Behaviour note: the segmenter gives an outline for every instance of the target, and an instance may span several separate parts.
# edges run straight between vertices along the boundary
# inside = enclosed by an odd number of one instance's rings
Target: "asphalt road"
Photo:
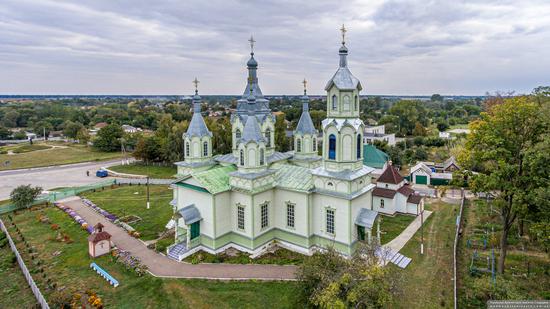
[[[9,199],[9,194],[14,188],[20,185],[26,185],[39,186],[46,190],[54,188],[81,186],[101,181],[103,179],[95,177],[95,171],[102,167],[107,167],[121,164],[121,160],[111,160],[113,161],[89,162],[65,165],[35,168],[14,170],[0,171],[0,200]],[[90,176],[86,176],[86,171],[90,171]]]

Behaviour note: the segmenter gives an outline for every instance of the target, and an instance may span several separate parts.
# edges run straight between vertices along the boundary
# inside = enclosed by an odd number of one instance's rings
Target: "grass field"
[[[496,275],[496,284],[492,284],[490,274],[479,272],[470,272],[470,268],[472,256],[475,250],[481,258],[476,261],[476,266],[480,268],[487,268],[487,258],[491,253],[491,247],[495,245],[495,264],[498,260],[499,252],[498,247],[501,229],[498,214],[490,211],[490,207],[483,201],[478,200],[471,203],[469,207],[465,207],[463,234],[460,241],[459,260],[459,307],[470,308],[484,307],[487,300],[492,299],[500,300],[511,299],[550,299],[550,258],[548,254],[525,238],[519,237],[515,224],[509,235],[509,246],[505,264],[506,268],[503,275]],[[486,231],[490,231],[486,249],[484,248],[482,239]],[[472,246],[466,246],[469,239]],[[491,237],[493,227],[495,232]]]
[[[173,214],[172,206],[168,203],[173,199],[172,190],[166,185],[150,185],[150,209],[146,209],[146,186],[122,186],[95,192],[87,192],[82,195],[89,199],[102,208],[114,214],[119,218],[130,215],[134,215],[140,217],[141,221],[131,224],[141,235],[141,239],[146,240],[156,239],[163,230]]]
[[[17,241],[25,260],[35,273],[34,277],[52,308],[58,308],[61,299],[70,299],[74,293],[84,294],[87,289],[97,293],[107,308],[281,308],[304,307],[295,303],[296,284],[292,282],[258,282],[254,281],[238,282],[229,282],[156,278],[148,275],[140,277],[112,260],[110,256],[104,256],[93,260],[88,256],[87,234],[62,211],[51,206],[40,210],[26,210],[13,215],[13,219],[30,245],[36,248],[41,265],[44,265],[44,276],[35,270],[39,267],[30,258],[21,240]],[[117,288],[113,288],[102,278],[89,269],[89,264],[93,261],[106,270],[121,283]],[[38,222],[37,217],[41,213],[49,218],[51,224],[59,224],[60,232],[70,237],[71,243],[55,241],[57,231],[53,231],[49,224]],[[56,288],[48,287],[47,279],[56,284]],[[16,234],[14,227],[9,227],[11,235]],[[5,284],[6,277],[0,277],[0,284]]]
[[[119,152],[108,153],[95,151],[92,147],[67,143],[50,143],[44,144],[40,143],[36,143],[32,146],[28,145],[19,145],[14,150],[24,147],[22,153],[16,153],[12,155],[4,154],[0,154],[0,170],[4,170],[24,168],[48,166],[93,161],[99,161],[113,159],[121,157]],[[44,149],[45,145],[62,146],[60,147],[47,147],[50,149]],[[5,164],[8,160],[10,164]]]
[[[400,234],[415,218],[414,216],[411,216],[399,214],[393,217],[387,216],[380,216],[382,223],[380,224],[381,234],[381,244],[385,244],[392,240]],[[376,225],[373,229],[373,233],[376,233]]]
[[[412,258],[412,263],[403,271],[403,295],[397,298],[396,308],[453,308],[453,285],[452,278],[453,272],[452,268],[453,262],[452,258],[455,222],[458,209],[456,205],[447,204],[440,201],[428,200],[425,209],[434,211],[426,221],[424,227],[424,255],[420,254],[421,231],[419,230],[400,252],[406,256]],[[391,263],[389,267],[397,267]]]
[[[121,165],[109,167],[110,170],[121,173],[133,174],[140,175],[144,175],[148,176],[152,178],[161,178],[168,179],[172,178],[177,172],[177,168],[174,166],[158,166],[148,165],[137,163],[127,165]]]
[[[14,255],[11,250],[4,234],[0,231],[0,308],[29,308],[35,305],[36,301],[32,292],[26,281],[24,276],[19,267]]]

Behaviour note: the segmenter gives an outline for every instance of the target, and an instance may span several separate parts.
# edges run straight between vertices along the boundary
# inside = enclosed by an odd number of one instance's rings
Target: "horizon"
[[[242,93],[246,83],[246,62],[250,56],[249,38],[252,34],[256,41],[254,48],[260,85],[264,93],[301,93],[303,77],[309,80],[309,92],[319,92],[337,69],[342,24],[347,25],[346,44],[349,49],[349,68],[364,85],[363,94],[382,93],[417,96],[450,93],[473,96],[502,91],[529,93],[537,86],[550,84],[550,60],[545,51],[550,48],[550,18],[550,3],[538,0],[465,3],[434,2],[356,1],[344,4],[325,1],[302,4],[303,10],[296,10],[293,2],[227,3],[223,1],[174,3],[167,1],[143,4],[133,2],[27,0],[23,1],[7,0],[0,3],[0,50],[3,73],[0,77],[0,93],[16,93],[26,95],[72,94],[77,95],[162,95],[166,93],[192,93],[192,79],[198,77],[201,82],[199,92],[215,95],[227,93]]]

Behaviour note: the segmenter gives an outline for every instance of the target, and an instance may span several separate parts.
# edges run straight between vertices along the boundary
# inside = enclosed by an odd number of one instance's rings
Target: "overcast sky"
[[[488,91],[515,91],[526,94],[538,85],[550,85],[550,1],[376,1],[295,1],[137,0],[94,0],[64,1],[42,0],[1,0],[0,8],[0,94],[185,94],[193,92],[192,79],[198,76],[201,94],[239,94],[244,90],[246,79],[246,62],[249,57],[248,39],[252,33],[256,41],[256,58],[259,63],[259,80],[264,94],[300,94],[304,77],[309,80],[309,94],[323,94],[324,85],[337,68],[341,24],[346,24],[350,69],[362,82],[365,94],[429,95],[433,93],[481,95]]]

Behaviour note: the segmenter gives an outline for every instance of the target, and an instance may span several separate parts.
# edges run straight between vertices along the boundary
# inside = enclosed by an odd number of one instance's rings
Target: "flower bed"
[[[94,230],[92,226],[91,226],[71,208],[69,207],[56,202],[54,205],[66,213],[73,218],[74,221],[81,225],[82,229],[86,230],[89,234],[93,233]]]
[[[126,223],[121,221],[118,217],[113,214],[109,213],[109,212],[104,210],[88,199],[84,198],[81,198],[85,205],[86,205],[109,220],[110,221],[122,228],[130,235],[133,237],[138,238],[140,237],[140,234],[132,227]]]
[[[90,207],[95,211],[97,212],[109,220],[109,221],[114,222],[118,219],[116,216],[104,210],[91,201],[85,198],[82,198],[83,203]]]
[[[142,264],[140,259],[131,255],[130,252],[118,249],[112,250],[112,255],[115,261],[123,264],[129,270],[134,270],[138,276],[142,276],[146,273],[148,269],[146,265]]]

